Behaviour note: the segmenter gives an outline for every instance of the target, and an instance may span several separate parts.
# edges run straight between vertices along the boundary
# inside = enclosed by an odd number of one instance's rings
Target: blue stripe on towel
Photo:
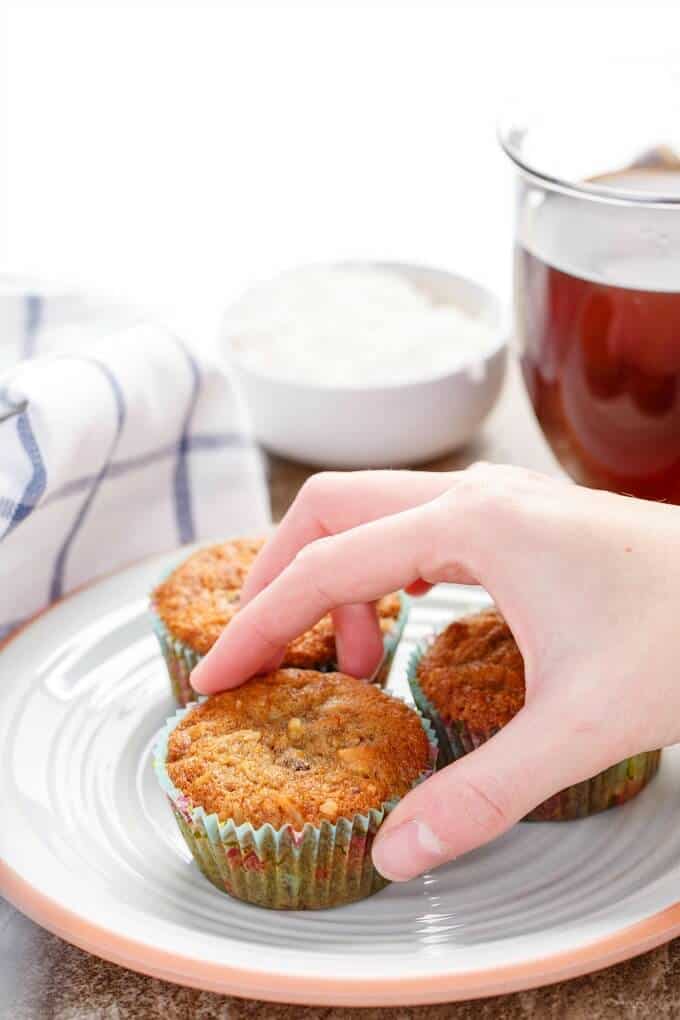
[[[23,492],[20,500],[16,502],[9,518],[9,522],[4,535],[7,535],[34,510],[45,490],[47,482],[47,474],[40,450],[34,436],[29,417],[28,409],[24,407],[15,417],[17,432],[20,441],[28,457],[32,470],[31,477]]]
[[[177,345],[185,356],[191,376],[192,385],[182,431],[177,450],[177,460],[174,478],[175,509],[180,543],[184,544],[195,540],[195,529],[191,499],[188,457],[190,446],[190,431],[191,423],[200,392],[201,378],[198,365],[191,353],[182,342],[175,338]]]
[[[0,497],[0,520],[8,520],[17,508],[21,508],[25,517],[32,508],[39,511],[54,503],[90,489],[97,478],[97,474],[83,476],[67,483],[44,498],[38,507],[25,507],[6,497]],[[248,435],[240,433],[217,433],[192,436],[188,438],[188,450],[190,454],[216,451],[231,448],[252,448],[252,440]],[[177,454],[177,443],[173,442],[150,452],[112,463],[106,475],[107,479],[119,478],[152,465]]]
[[[27,401],[23,400],[18,404],[11,401],[7,394],[6,386],[0,389],[0,424],[1,424],[18,415],[27,408]]]
[[[25,298],[24,327],[22,357],[29,360],[35,356],[37,347],[37,336],[42,322],[43,314],[43,300],[39,295],[33,294],[28,294]]]
[[[132,472],[177,455],[178,446],[177,442],[172,442],[147,453],[112,463],[107,474],[108,479],[122,477]],[[239,433],[215,433],[187,437],[188,453],[212,451],[235,447],[246,448],[252,446],[252,440],[247,435]],[[94,474],[81,477],[65,484],[50,494],[40,506],[45,506],[89,488],[95,478]]]
[[[9,520],[15,511],[16,505],[15,501],[7,497],[0,497],[0,519]]]
[[[49,601],[53,602],[62,596],[64,588],[64,576],[67,557],[73,542],[84,521],[101,484],[107,475],[124,428],[126,416],[125,398],[119,382],[115,376],[105,364],[95,359],[87,358],[80,358],[82,361],[98,368],[110,384],[113,393],[116,409],[116,427],[106,460],[101,469],[93,479],[91,486],[60,549],[55,562],[50,590]]]

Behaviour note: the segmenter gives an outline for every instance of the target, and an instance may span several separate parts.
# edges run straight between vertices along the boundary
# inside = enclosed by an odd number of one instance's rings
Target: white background
[[[646,69],[661,62],[677,65],[678,3],[545,4],[278,4],[10,6],[5,24],[5,212],[0,254],[7,268],[51,274],[148,305],[186,333],[199,338],[214,333],[222,307],[252,281],[303,261],[352,257],[375,257],[427,262],[461,271],[509,293],[513,176],[495,141],[495,119],[511,96],[576,85],[587,68],[596,75],[596,89],[611,90],[609,65],[644,80]]]
[[[214,335],[222,308],[250,282],[303,261],[367,256],[418,261],[455,269],[509,293],[513,176],[495,141],[495,119],[513,94],[540,96],[557,85],[569,91],[589,69],[604,94],[612,93],[610,68],[642,81],[659,62],[680,68],[678,1],[498,3],[319,3],[313,4],[131,5],[13,5],[0,12],[0,262],[8,269],[61,277],[149,306],[188,336],[199,341]],[[15,951],[9,956],[10,979],[0,989],[12,999],[13,977],[21,979],[30,925],[15,916],[4,928]]]

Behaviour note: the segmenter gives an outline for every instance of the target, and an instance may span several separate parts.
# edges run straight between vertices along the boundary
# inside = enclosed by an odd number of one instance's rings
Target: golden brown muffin
[[[364,682],[342,674],[285,669],[213,697],[191,709],[169,736],[166,769],[175,787],[195,806],[217,815],[221,821],[248,822],[256,828],[267,822],[276,828],[289,824],[300,830],[306,822],[317,825],[366,812],[395,797],[403,796],[430,766],[431,746],[418,716],[411,708]]]
[[[422,690],[445,722],[462,721],[474,732],[485,733],[503,727],[523,707],[525,695],[524,664],[520,651],[506,622],[496,609],[489,610],[454,621],[440,634],[418,664],[416,676]]]
[[[157,587],[152,596],[152,606],[173,638],[178,639],[199,655],[206,655],[238,609],[241,589],[251,566],[264,543],[264,539],[238,539],[201,549],[190,556]],[[283,665],[300,668],[327,668],[336,664],[335,637],[331,618],[327,615],[311,629],[291,642],[286,651]],[[380,600],[377,606],[381,629],[385,635],[393,628],[400,611],[400,596],[395,593]]]
[[[489,610],[457,620],[438,636],[430,648],[418,659],[417,654],[411,666],[409,679],[416,702],[436,730],[440,743],[439,767],[444,766],[477,748],[511,720],[525,703],[525,671],[521,653],[506,622],[496,609]],[[525,817],[532,821],[564,821],[587,816],[625,802],[638,794],[657,773],[661,751],[650,751],[628,758],[591,778],[560,791],[538,806]]]

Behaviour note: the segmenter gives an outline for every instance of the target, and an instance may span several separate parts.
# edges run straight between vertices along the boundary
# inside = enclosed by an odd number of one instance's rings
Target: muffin
[[[251,566],[264,543],[264,539],[245,538],[203,548],[188,557],[156,588],[151,597],[152,618],[177,702],[183,706],[197,698],[189,682],[190,673],[215,642],[238,610],[241,589]],[[326,616],[310,630],[289,643],[282,666],[330,672],[338,667],[332,618]],[[401,593],[394,593],[380,600],[377,605],[379,621],[383,633],[385,654],[374,681],[384,685],[408,612],[407,597]]]
[[[201,871],[218,889],[247,902],[274,909],[313,909],[331,907],[367,897],[388,884],[372,865],[371,848],[376,831],[397,801],[433,770],[438,747],[428,723],[407,705],[366,682],[341,674],[294,669],[283,669],[179,710],[162,731],[154,753],[154,766],[184,838]]]
[[[409,668],[409,681],[416,704],[432,723],[439,741],[439,767],[443,766],[473,750],[498,732],[524,706],[525,694],[524,663],[519,649],[505,620],[495,608],[454,621],[425,649],[421,648],[413,655]],[[631,799],[649,782],[658,769],[661,752],[657,750],[636,755],[617,764],[588,780],[567,788],[540,805],[526,817],[531,821],[567,820],[590,815]]]

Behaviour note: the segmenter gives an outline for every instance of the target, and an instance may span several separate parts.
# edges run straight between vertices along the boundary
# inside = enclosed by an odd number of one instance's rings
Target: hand
[[[382,646],[372,603],[387,592],[405,586],[425,587],[438,582],[479,582],[489,591],[514,632],[526,665],[526,705],[494,738],[406,795],[381,828],[372,850],[376,867],[388,878],[404,880],[494,839],[554,792],[590,777],[627,756],[680,741],[680,703],[678,606],[680,602],[680,508],[594,491],[515,468],[479,465],[460,473],[373,472],[319,475],[308,482],[250,572],[241,610],[191,677],[196,690],[206,693],[238,685],[253,673],[278,665],[284,645],[330,611],[334,612],[340,668],[356,675],[369,676],[379,660]]]

